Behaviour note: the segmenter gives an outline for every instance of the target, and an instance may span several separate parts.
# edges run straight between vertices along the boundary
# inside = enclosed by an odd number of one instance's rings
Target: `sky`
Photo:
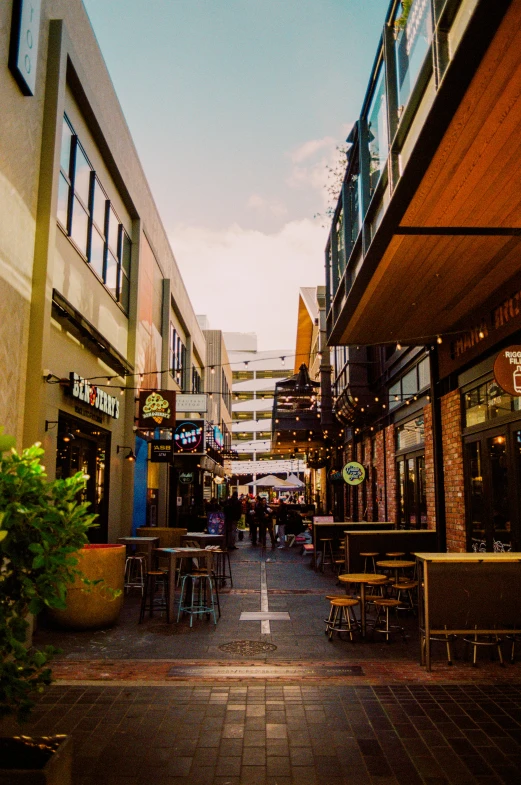
[[[299,287],[324,285],[324,249],[328,235],[321,216],[327,204],[327,166],[333,163],[353,123],[359,115],[389,0],[83,0],[99,43],[195,311],[208,316],[212,330],[257,332],[260,350],[295,345]]]

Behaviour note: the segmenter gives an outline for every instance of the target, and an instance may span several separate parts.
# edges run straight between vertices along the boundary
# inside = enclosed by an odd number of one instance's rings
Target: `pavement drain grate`
[[[260,641],[240,640],[238,641],[233,641],[222,645],[218,647],[220,651],[248,656],[256,654],[275,651],[278,647],[273,644]]]

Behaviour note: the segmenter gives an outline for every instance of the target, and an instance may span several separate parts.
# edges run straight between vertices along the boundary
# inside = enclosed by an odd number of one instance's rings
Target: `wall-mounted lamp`
[[[118,455],[121,450],[129,450],[129,453],[125,456],[125,460],[132,462],[133,462],[137,459],[132,447],[121,445],[117,445],[117,453]]]
[[[62,435],[62,440],[67,443],[75,439],[76,438],[74,434],[69,430],[68,430]]]
[[[49,426],[58,424],[58,421],[50,421],[46,420],[45,423],[45,432],[46,432],[50,429]]]

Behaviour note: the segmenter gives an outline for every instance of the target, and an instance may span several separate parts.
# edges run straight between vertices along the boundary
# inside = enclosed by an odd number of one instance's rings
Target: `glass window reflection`
[[[376,82],[376,86],[367,117],[370,178],[370,187],[372,193],[375,189],[388,156],[387,106],[385,83],[385,69],[382,64]]]

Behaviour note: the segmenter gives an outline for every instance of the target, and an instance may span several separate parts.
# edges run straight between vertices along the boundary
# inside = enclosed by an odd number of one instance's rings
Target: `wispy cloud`
[[[270,214],[278,218],[284,217],[288,214],[288,210],[285,204],[281,201],[277,199],[267,199],[256,193],[252,193],[247,202],[247,207],[261,214]]]
[[[298,291],[301,286],[315,286],[324,284],[324,248],[326,240],[326,231],[309,219],[287,222],[279,231],[272,233],[244,229],[235,224],[222,231],[213,231],[200,226],[178,226],[169,236],[188,291],[197,313],[206,313],[213,328],[228,331],[255,331],[259,337],[259,347],[268,349],[294,345],[296,332]]]
[[[296,165],[313,156],[319,151],[326,149],[329,150],[334,147],[336,141],[333,137],[327,136],[325,138],[319,139],[308,140],[295,149],[290,154],[291,159]]]

